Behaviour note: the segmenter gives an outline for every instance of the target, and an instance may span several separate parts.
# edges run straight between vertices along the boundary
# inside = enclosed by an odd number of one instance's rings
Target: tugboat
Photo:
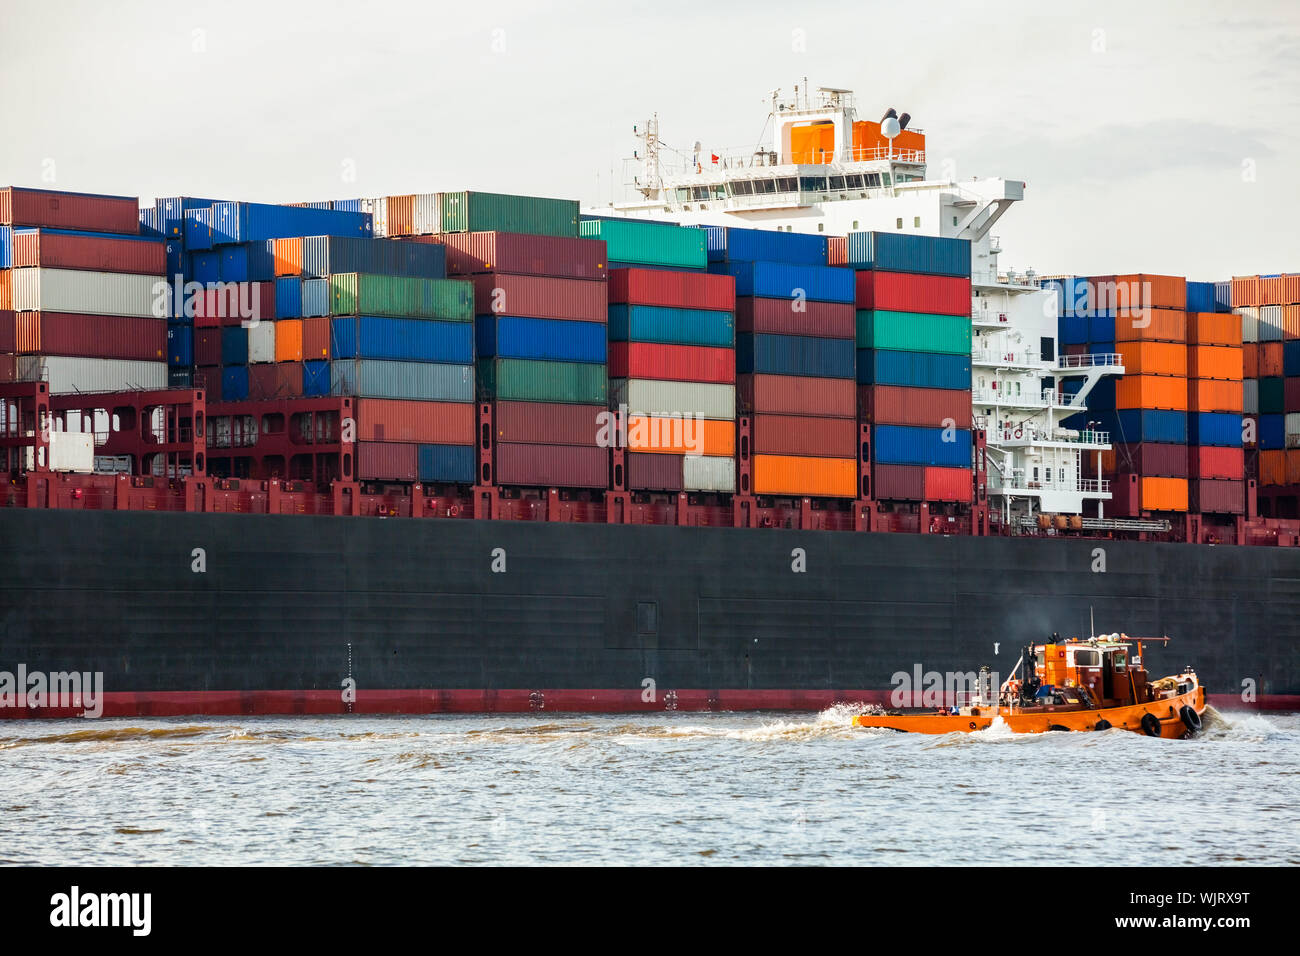
[[[1157,737],[1180,739],[1199,733],[1206,704],[1205,690],[1190,665],[1178,674],[1151,681],[1143,664],[1143,641],[1169,641],[1168,637],[1131,639],[1121,633],[1080,639],[1074,638],[1026,646],[1010,677],[993,694],[993,678],[986,667],[980,672],[974,691],[958,693],[955,705],[947,708],[920,708],[880,709],[853,717],[853,726],[933,734],[982,731],[999,721],[1014,733],[1039,733],[1053,731],[1099,731],[1115,728]],[[1026,677],[1017,678],[1023,664]]]

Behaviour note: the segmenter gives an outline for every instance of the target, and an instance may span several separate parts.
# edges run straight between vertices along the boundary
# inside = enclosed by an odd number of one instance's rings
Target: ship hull
[[[885,702],[904,674],[988,667],[1009,674],[1023,645],[1058,632],[1064,637],[1088,632],[1090,612],[1099,631],[1174,638],[1169,648],[1147,647],[1149,673],[1175,672],[1191,664],[1215,704],[1300,709],[1300,552],[1289,549],[1098,541],[499,521],[383,519],[7,509],[0,513],[0,671],[102,673],[104,716],[198,714],[819,709],[838,702]],[[80,711],[37,700],[41,706],[0,706],[0,717],[59,716]]]

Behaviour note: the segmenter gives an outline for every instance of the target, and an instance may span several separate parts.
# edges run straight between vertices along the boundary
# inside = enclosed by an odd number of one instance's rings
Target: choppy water
[[[691,714],[612,716],[367,717],[0,723],[0,862],[24,864],[726,864],[969,863],[1297,864],[1300,857],[1300,715],[1208,715],[1206,733],[1192,741],[1155,740],[1124,732],[1017,736],[998,732],[930,737],[851,729],[851,709],[837,707],[817,715]]]

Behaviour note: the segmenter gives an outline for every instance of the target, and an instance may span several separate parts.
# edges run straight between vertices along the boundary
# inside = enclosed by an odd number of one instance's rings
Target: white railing
[[[1077,479],[1073,481],[1060,482],[1055,480],[1044,479],[1037,481],[1027,481],[1015,484],[1003,484],[989,491],[994,494],[1018,493],[1022,494],[1046,491],[1055,491],[1076,492],[1088,494],[1109,494],[1110,481],[1105,479]]]
[[[997,312],[989,310],[972,310],[972,321],[975,323],[995,326],[1009,324],[1009,315],[1005,312]]]
[[[1122,357],[1116,353],[1099,353],[1084,355],[1063,355],[1058,357],[1057,369],[1083,369],[1095,367],[1110,367],[1123,365]]]
[[[1012,394],[1006,389],[985,388],[972,390],[972,401],[980,403],[1019,407],[1071,407],[1067,396],[1058,395],[1054,389],[1045,389],[1038,395],[1030,394],[1026,395]]]
[[[1022,352],[1006,351],[981,350],[972,352],[972,361],[977,364],[992,365],[1008,365],[1037,367],[1041,364],[1036,352],[1029,350]]]
[[[992,444],[1003,445],[1026,445],[1044,443],[1084,444],[1089,445],[1110,445],[1108,432],[1093,430],[1084,430],[1077,432],[1061,429],[1041,429],[1035,426],[1021,426],[988,429],[988,439]]]

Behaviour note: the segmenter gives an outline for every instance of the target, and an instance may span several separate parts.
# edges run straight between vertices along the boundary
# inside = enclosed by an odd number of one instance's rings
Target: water
[[[938,738],[852,729],[850,708],[833,708],[818,715],[688,714],[593,716],[554,715],[58,721],[0,722],[0,862],[11,864],[823,864],[1300,864],[1300,715],[1207,714],[1205,734],[1192,741],[1155,740],[1122,731],[1021,736],[995,731]]]

